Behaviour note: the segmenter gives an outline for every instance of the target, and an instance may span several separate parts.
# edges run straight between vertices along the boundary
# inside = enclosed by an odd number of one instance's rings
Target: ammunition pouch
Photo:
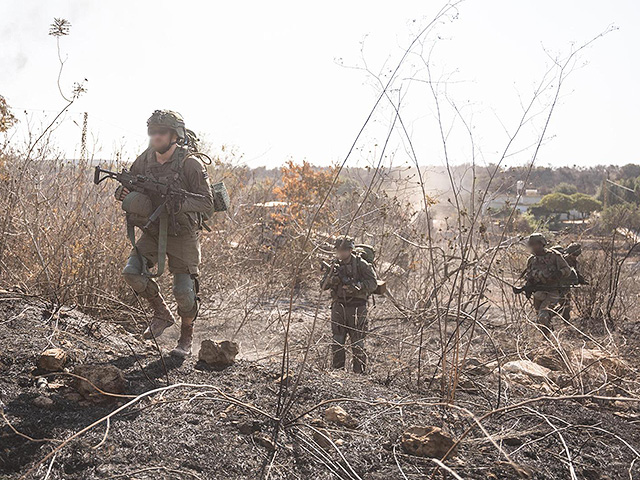
[[[213,213],[218,212],[227,211],[230,205],[230,199],[227,191],[225,186],[223,182],[219,182],[211,185],[211,189],[213,197],[213,208],[209,217],[211,217]]]
[[[122,200],[122,208],[127,214],[128,222],[141,228],[145,226],[147,223],[154,210],[151,200],[148,196],[140,192],[132,191]]]

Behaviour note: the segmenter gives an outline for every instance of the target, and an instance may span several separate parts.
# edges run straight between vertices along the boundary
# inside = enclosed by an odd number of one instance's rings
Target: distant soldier
[[[162,231],[162,220],[153,222],[136,241],[122,273],[125,280],[138,295],[147,299],[153,311],[153,318],[143,335],[145,339],[157,338],[176,321],[160,293],[158,285],[148,274],[148,270],[153,264],[164,265],[165,258],[159,258],[159,244],[166,253],[169,269],[173,276],[173,291],[181,321],[181,333],[176,348],[170,352],[173,356],[184,357],[191,354],[194,321],[198,313],[197,294],[198,287],[197,279],[201,257],[200,241],[203,213],[210,211],[213,205],[213,198],[205,166],[187,149],[187,131],[182,117],[178,113],[166,110],[156,110],[147,121],[148,133],[150,140],[149,148],[134,161],[130,173],[147,176],[159,182],[170,183],[195,194],[199,194],[199,198],[185,198],[174,210],[176,225],[168,225],[168,231]],[[130,192],[121,185],[115,192],[116,199],[123,202],[123,208],[127,213],[127,222],[130,227],[129,238],[135,240],[133,226],[146,225],[150,212],[161,204],[163,199],[157,196],[147,196],[138,192]]]
[[[577,283],[581,285],[587,284],[587,281],[581,273],[578,267],[578,261],[577,257],[581,255],[582,251],[581,243],[572,243],[563,250],[563,256],[568,265],[574,270],[577,276]],[[561,291],[562,297],[561,301],[562,309],[562,315],[565,320],[570,320],[571,316],[571,291],[568,287]]]
[[[571,277],[571,268],[561,254],[554,250],[546,248],[547,242],[545,236],[539,233],[533,233],[528,240],[528,244],[531,254],[528,260],[524,276],[527,285],[532,287],[541,286],[546,290],[534,290],[533,295],[534,306],[537,316],[537,323],[551,329],[551,321],[555,310],[559,305],[561,298],[562,280]],[[558,285],[557,289],[553,288]]]
[[[327,271],[321,283],[322,290],[331,290],[332,301],[331,308],[331,323],[333,339],[332,348],[332,362],[333,368],[340,369],[345,367],[345,344],[347,335],[349,336],[353,355],[353,372],[358,373],[365,373],[367,361],[365,349],[365,339],[367,331],[367,299],[377,289],[377,278],[373,267],[366,261],[358,255],[354,254],[354,241],[351,237],[342,236],[335,241],[336,259],[333,264]]]

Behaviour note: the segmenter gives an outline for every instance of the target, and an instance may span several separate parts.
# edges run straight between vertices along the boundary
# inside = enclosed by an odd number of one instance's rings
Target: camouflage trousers
[[[366,302],[354,304],[334,301],[331,308],[331,325],[333,338],[332,347],[332,360],[333,368],[339,369],[344,368],[346,359],[345,343],[348,335],[350,342],[353,357],[353,371],[357,373],[364,373],[366,368],[367,358],[365,350],[365,339],[368,327],[367,322],[367,307]]]
[[[178,308],[178,312],[181,317],[193,317],[197,311],[196,299],[197,295],[197,278],[201,256],[201,252],[199,240],[200,232],[193,232],[186,235],[175,236],[170,234],[167,238],[167,253],[169,271],[174,275],[173,292]],[[158,284],[154,279],[143,275],[143,266],[137,251],[141,254],[149,269],[158,262],[158,237],[145,231],[136,242],[136,249],[132,249],[126,265],[122,273],[125,280],[140,296],[149,299],[155,297],[160,293]]]
[[[551,320],[558,312],[558,308],[562,297],[558,291],[538,291],[533,293],[533,303],[537,318],[537,323],[551,329]]]

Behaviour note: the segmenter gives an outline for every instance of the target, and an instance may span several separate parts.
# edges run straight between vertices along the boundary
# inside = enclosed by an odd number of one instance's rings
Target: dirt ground
[[[428,478],[436,466],[431,459],[407,455],[400,446],[401,433],[413,425],[436,425],[457,439],[470,429],[447,465],[463,479],[512,479],[520,476],[538,479],[619,479],[640,476],[637,460],[640,440],[638,404],[592,399],[542,400],[487,416],[481,422],[486,434],[474,422],[495,409],[496,370],[476,367],[463,375],[455,409],[442,407],[436,380],[431,388],[414,389],[392,355],[377,353],[372,361],[390,363],[367,377],[325,369],[320,358],[327,350],[320,340],[299,385],[295,382],[299,366],[294,355],[288,368],[295,376],[282,397],[279,379],[282,369],[276,338],[281,338],[281,324],[270,337],[260,330],[242,345],[238,362],[219,372],[197,362],[197,355],[182,362],[168,357],[160,358],[154,345],[116,325],[104,323],[70,308],[52,312],[43,301],[14,292],[0,293],[0,405],[4,413],[0,430],[0,479],[35,478],[60,479],[254,479],[268,472],[273,479],[392,479]],[[38,382],[37,360],[41,351],[55,345],[69,352],[68,371],[78,364],[113,365],[125,372],[128,397],[97,404],[78,396],[72,377],[63,373],[47,375],[48,385]],[[503,371],[502,386],[507,405],[551,393],[530,382],[509,378]],[[239,311],[236,321],[220,326],[205,316],[199,322],[195,351],[202,338],[228,339],[243,317]],[[297,308],[292,325],[292,344],[298,346],[311,327],[315,315],[312,301]],[[167,376],[172,387],[139,399],[109,419],[67,443],[44,462],[40,462],[70,436],[146,392],[167,386]],[[333,403],[344,407],[358,424],[350,428],[324,421],[323,411]],[[287,406],[289,398],[294,400],[281,422],[276,421],[279,403]],[[178,332],[173,328],[160,346],[171,348]],[[384,328],[370,342],[371,348],[384,344]],[[321,446],[318,430],[331,438],[332,444]],[[275,452],[272,441],[278,423]],[[444,478],[441,469],[432,478]],[[320,321],[317,330],[327,327]]]

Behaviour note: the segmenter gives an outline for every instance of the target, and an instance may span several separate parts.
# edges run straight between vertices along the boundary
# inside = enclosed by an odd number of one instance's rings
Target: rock
[[[597,375],[604,370],[608,376],[623,376],[628,373],[629,368],[627,364],[622,360],[613,352],[605,352],[595,349],[580,348],[576,350],[573,354],[577,364],[583,369],[587,369],[585,374],[595,374],[590,371],[595,371]]]
[[[502,370],[507,373],[511,373],[523,375],[532,379],[540,381],[548,380],[548,376],[551,370],[528,360],[518,360],[509,362],[503,365]]]
[[[555,352],[549,351],[551,352],[542,352],[538,353],[533,356],[533,361],[538,364],[553,371],[557,371],[564,370],[565,366],[564,363],[558,354]]]
[[[74,370],[74,374],[87,380],[75,378],[75,389],[85,398],[97,402],[106,402],[117,398],[101,394],[95,387],[105,392],[119,394],[125,393],[126,382],[123,372],[113,365],[77,365]]]
[[[571,375],[556,371],[552,371],[549,375],[549,379],[555,383],[558,387],[563,388],[571,385],[573,379]]]
[[[260,432],[253,435],[254,440],[259,444],[271,451],[275,451],[275,445],[272,440],[267,434]]]
[[[403,433],[401,439],[401,445],[404,451],[409,454],[422,457],[441,458],[452,448],[455,442],[453,438],[438,427],[432,426],[412,426]],[[450,455],[456,455],[455,448]]]
[[[54,402],[51,398],[44,396],[39,396],[32,400],[33,405],[34,405],[40,408],[47,408],[51,407],[54,403]]]
[[[199,360],[214,368],[224,368],[234,364],[236,355],[239,353],[238,343],[227,341],[219,342],[215,342],[211,340],[202,340],[199,355]]]
[[[61,370],[65,363],[67,358],[67,354],[63,349],[57,348],[52,348],[44,351],[41,355],[38,360],[38,365],[41,369],[52,372]]]
[[[324,416],[325,420],[330,421],[349,428],[357,428],[357,421],[340,406],[331,406],[325,410]]]

